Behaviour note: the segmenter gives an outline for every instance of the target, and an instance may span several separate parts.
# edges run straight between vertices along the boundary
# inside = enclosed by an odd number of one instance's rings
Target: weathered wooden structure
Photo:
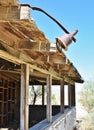
[[[83,81],[79,73],[72,63],[70,61],[65,55],[63,52],[62,54],[58,52],[57,51],[55,47],[53,52],[52,50],[50,41],[45,37],[45,36],[37,27],[34,21],[30,18],[30,14],[25,15],[26,11],[22,14],[21,12],[23,8],[26,8],[27,12],[29,12],[29,5],[20,5],[15,1],[3,0],[0,4],[0,18],[0,127],[7,125],[9,122],[15,120],[16,118],[20,120],[20,130],[28,130],[29,128],[29,115],[33,117],[33,111],[31,115],[29,111],[30,109],[28,102],[29,95],[28,92],[29,92],[28,87],[31,84],[36,84],[47,85],[47,104],[48,105],[44,106],[43,105],[46,116],[43,117],[47,119],[39,125],[41,126],[36,126],[36,129],[43,126],[44,128],[45,129],[49,127],[49,129],[63,129],[66,123],[67,127],[66,130],[70,127],[70,130],[73,126],[74,121],[73,116],[75,119],[75,83],[82,83]],[[54,120],[52,117],[51,92],[52,93],[51,87],[53,84],[56,85],[60,85],[60,90],[61,100],[60,111],[57,113],[62,113],[56,117],[57,120]],[[64,85],[68,85],[68,105],[67,110],[65,109],[64,102]],[[68,119],[67,121],[69,121],[71,117],[72,122],[71,123],[71,128],[68,123],[68,122],[65,123],[65,116],[66,114]],[[15,117],[19,111],[20,111],[19,117]],[[39,108],[40,110],[40,106],[37,106],[37,110]],[[33,109],[31,106],[31,110]],[[44,97],[43,95],[42,98]]]

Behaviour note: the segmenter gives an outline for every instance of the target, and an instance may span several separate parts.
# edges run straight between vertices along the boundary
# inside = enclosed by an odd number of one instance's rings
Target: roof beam
[[[17,59],[19,58],[13,56],[7,52],[6,52],[2,50],[0,50],[0,57],[4,59],[10,61],[8,62],[12,62],[16,64],[24,64],[22,63],[27,64],[29,64],[30,68],[34,69],[42,73],[49,75],[51,75],[55,78],[59,80],[62,79],[59,74],[55,72],[51,67],[50,70],[47,70],[37,66],[38,65],[34,65],[26,62],[21,59]]]

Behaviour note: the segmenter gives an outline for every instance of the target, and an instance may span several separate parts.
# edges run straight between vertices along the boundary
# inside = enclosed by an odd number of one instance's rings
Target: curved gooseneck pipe
[[[49,17],[60,26],[58,27],[62,27],[60,28],[63,29],[64,32],[68,34],[70,34],[70,32],[63,26],[54,18],[42,9],[38,7],[32,7],[30,6],[31,9],[34,10],[40,11],[47,15]],[[72,38],[75,43],[76,41],[76,40],[73,36]]]

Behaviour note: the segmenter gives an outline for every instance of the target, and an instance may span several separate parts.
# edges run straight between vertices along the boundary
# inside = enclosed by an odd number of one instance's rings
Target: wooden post
[[[71,105],[72,95],[71,90],[71,86],[72,85],[68,84],[68,105],[70,109],[71,107],[72,103]]]
[[[48,122],[50,122],[51,124],[52,120],[52,111],[51,98],[51,91],[52,81],[52,77],[53,76],[49,75],[47,77],[47,113],[46,111],[47,116],[46,114]]]
[[[28,113],[28,106],[29,108],[28,104],[28,100],[29,96],[28,98],[29,93],[28,95],[29,89],[29,66],[25,64],[22,64],[21,67],[21,92],[20,107],[20,130],[28,130],[28,121],[29,123],[28,116],[29,118]]]
[[[44,92],[45,94],[44,86],[43,84],[42,87],[42,105],[44,105],[44,99],[45,95]]]
[[[61,113],[64,113],[64,80],[62,78],[61,82],[60,91],[60,98],[61,96],[60,100],[61,104],[60,109]]]
[[[76,103],[74,102],[76,102],[75,99],[76,101],[75,96],[75,84],[73,85],[69,84],[68,87],[68,102],[70,109],[73,105],[74,107]]]
[[[75,84],[70,86],[72,87],[72,106],[75,106],[76,105],[76,101],[75,88]]]

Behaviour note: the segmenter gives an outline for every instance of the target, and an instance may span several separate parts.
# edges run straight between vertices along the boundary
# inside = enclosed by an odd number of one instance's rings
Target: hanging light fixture
[[[56,46],[59,52],[62,52],[62,48],[65,50],[67,50],[69,45],[71,44],[74,36],[75,35],[77,34],[78,30],[73,31],[72,33],[68,34],[64,34],[63,36],[59,37],[56,38]]]
[[[63,48],[65,50],[69,49],[67,48],[70,44],[72,41],[76,42],[76,40],[74,36],[75,35],[77,34],[78,30],[76,30],[71,33],[63,26],[54,18],[45,11],[43,9],[36,7],[32,7],[30,6],[31,9],[34,10],[40,11],[47,15],[49,17],[55,22],[56,22],[61,29],[63,29],[63,30],[66,34],[60,37],[57,37],[56,40],[56,45],[57,49],[61,54]]]

